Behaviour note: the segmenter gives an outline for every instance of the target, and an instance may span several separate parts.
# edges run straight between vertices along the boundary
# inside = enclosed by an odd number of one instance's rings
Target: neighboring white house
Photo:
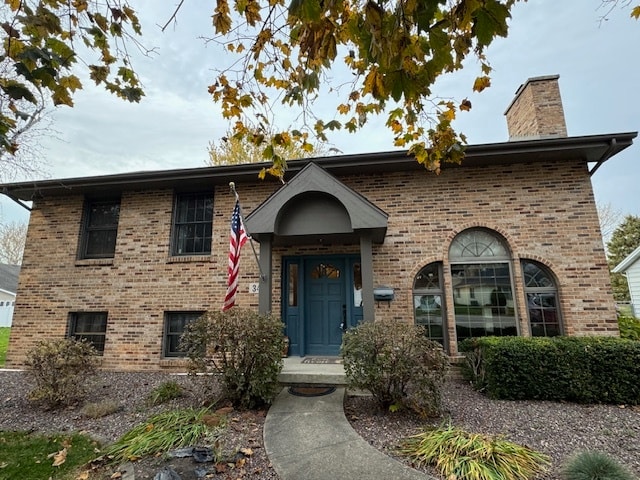
[[[0,327],[11,327],[13,314],[18,283],[18,278],[20,270],[20,266],[16,265],[0,264]]]
[[[627,277],[628,287],[630,295],[632,309],[633,315],[637,317],[640,316],[640,246],[629,255],[613,269],[613,273],[622,273]]]

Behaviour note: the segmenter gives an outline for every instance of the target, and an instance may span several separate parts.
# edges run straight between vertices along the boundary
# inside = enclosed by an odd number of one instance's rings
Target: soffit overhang
[[[99,176],[21,182],[0,184],[0,192],[14,199],[28,201],[43,197],[79,194],[96,195],[112,195],[127,191],[170,188],[176,190],[205,190],[220,185],[258,182],[258,174],[268,163],[249,164],[154,171],[148,171]],[[549,163],[559,163],[579,160],[586,163],[602,163],[632,145],[637,132],[620,133],[585,136],[526,140],[468,146],[462,164],[442,164],[444,169],[542,162]],[[312,161],[336,177],[354,174],[400,171],[412,171],[425,170],[404,150],[366,154],[344,155],[294,160],[288,162],[285,180],[290,180],[308,164]],[[266,182],[278,183],[278,179],[268,178]]]

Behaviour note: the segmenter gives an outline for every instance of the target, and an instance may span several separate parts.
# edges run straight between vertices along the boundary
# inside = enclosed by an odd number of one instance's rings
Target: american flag
[[[237,200],[235,206],[231,219],[230,246],[228,265],[228,285],[222,311],[226,311],[235,305],[235,301],[238,284],[239,261],[241,249],[248,239],[240,214],[240,206]]]

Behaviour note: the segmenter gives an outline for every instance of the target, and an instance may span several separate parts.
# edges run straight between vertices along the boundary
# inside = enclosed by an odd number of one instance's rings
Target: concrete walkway
[[[370,480],[424,480],[433,478],[406,466],[372,447],[353,430],[346,418],[343,410],[344,388],[337,388],[333,394],[316,397],[303,397],[291,395],[285,387],[269,409],[264,426],[264,441],[266,452],[281,480],[351,480],[360,478]]]

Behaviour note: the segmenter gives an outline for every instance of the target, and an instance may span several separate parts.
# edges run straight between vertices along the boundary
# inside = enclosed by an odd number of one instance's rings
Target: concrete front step
[[[334,363],[310,364],[302,363],[305,358],[299,357],[288,357],[284,359],[283,368],[278,378],[279,382],[283,385],[315,385],[342,386],[346,385],[346,379],[343,365]]]

